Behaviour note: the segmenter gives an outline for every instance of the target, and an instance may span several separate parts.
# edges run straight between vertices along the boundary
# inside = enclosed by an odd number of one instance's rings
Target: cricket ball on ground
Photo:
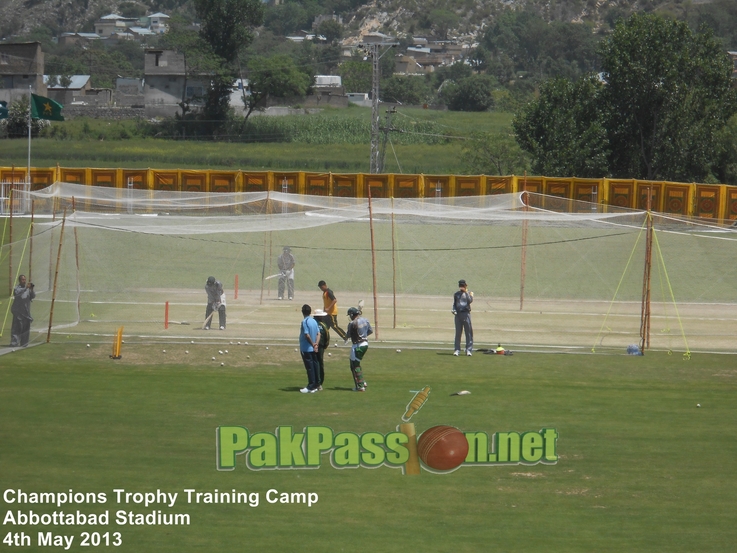
[[[455,469],[465,461],[469,449],[468,442],[463,432],[453,426],[440,425],[431,428],[422,433],[418,441],[417,448],[419,457],[426,466],[436,470],[442,471]]]

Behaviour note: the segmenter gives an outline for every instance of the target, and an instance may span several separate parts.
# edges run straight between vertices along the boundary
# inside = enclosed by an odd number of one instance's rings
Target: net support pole
[[[167,300],[165,303],[164,326],[165,330],[169,328],[169,303]]]
[[[47,334],[46,343],[50,342],[53,319],[54,307],[56,297],[60,262],[63,242],[64,230],[66,218],[66,207],[64,211],[60,234],[58,250],[55,273],[54,277],[50,309],[48,330]]]
[[[641,312],[640,339],[640,352],[644,354],[645,349],[649,349],[650,345],[650,328],[651,306],[651,278],[652,256],[653,233],[652,200],[652,188],[648,186],[647,193],[647,220],[645,250],[645,259],[643,279],[643,286]]]
[[[48,278],[48,282],[50,285],[52,281],[53,271],[53,240],[49,239],[49,265]],[[52,200],[52,224],[55,222],[56,216],[57,199],[55,196]],[[51,229],[52,237],[53,235],[53,224]]]
[[[392,195],[391,202],[391,232],[392,254],[392,273],[393,295],[393,329],[396,329],[397,325],[397,311],[396,288],[396,261],[395,254],[396,256],[395,237],[395,225],[394,202],[394,198]]]
[[[367,183],[368,193],[368,203],[369,217],[370,235],[371,247],[372,269],[373,296],[374,308],[374,322],[376,339],[379,339],[379,327],[378,310],[377,287],[376,258],[375,240],[373,220],[372,197],[370,183]]]
[[[234,291],[234,299],[238,299],[239,285],[239,278],[238,274],[235,274]]]
[[[81,291],[80,272],[79,249],[79,244],[77,228],[75,224],[73,231],[75,244],[75,256],[76,286],[77,300],[76,304],[77,308],[77,316],[78,320],[81,319]],[[76,202],[75,197],[72,197],[72,215],[76,214]]]
[[[526,257],[528,234],[528,221],[526,215],[527,210],[528,212],[529,197],[526,189],[527,187],[527,175],[525,170],[524,177],[522,199],[524,206],[523,211],[524,209],[525,214],[522,222],[521,251],[521,263],[520,286],[520,311],[523,311],[525,282],[526,274]]]
[[[33,235],[34,215],[34,211],[35,207],[34,200],[31,200],[31,216],[29,232],[30,239],[29,246],[28,274],[28,282],[32,282],[32,270],[33,248]]]
[[[8,295],[12,298],[13,290],[13,255],[12,257],[13,249],[13,232],[13,197],[14,185],[11,183],[9,195],[9,248],[8,255],[9,277],[8,283],[9,283]]]

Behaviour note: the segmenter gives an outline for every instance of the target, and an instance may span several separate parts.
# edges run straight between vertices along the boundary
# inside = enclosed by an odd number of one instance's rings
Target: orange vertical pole
[[[169,303],[167,300],[165,303],[164,329],[168,329],[169,327]]]
[[[235,276],[234,296],[234,299],[238,299],[239,283],[239,277],[237,273]]]

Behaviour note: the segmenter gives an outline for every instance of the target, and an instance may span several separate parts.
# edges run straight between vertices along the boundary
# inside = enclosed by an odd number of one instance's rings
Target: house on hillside
[[[47,91],[43,81],[44,67],[44,55],[39,42],[29,42],[31,43],[0,44],[0,99],[10,104],[21,96],[27,96],[29,91],[46,97]]]
[[[81,104],[85,103],[84,98],[92,89],[91,84],[90,75],[73,75],[69,76],[51,75],[44,75],[44,82],[47,87],[48,97],[64,105],[70,105],[74,103]]]
[[[74,44],[84,44],[91,41],[98,40],[102,37],[95,33],[71,32],[65,32],[60,35],[58,42],[59,46],[64,46]]]
[[[101,38],[122,40],[127,39],[143,42],[150,37],[162,34],[168,31],[168,22],[169,16],[160,12],[139,18],[135,17],[125,17],[115,13],[104,16],[97,20],[95,24],[95,31]]]
[[[186,103],[193,107],[199,107],[204,105],[204,98],[209,82],[209,76],[204,74],[194,74],[186,69],[186,61],[184,55],[176,51],[163,49],[149,49],[144,52],[144,83],[143,92],[147,117],[166,116],[172,116],[181,110],[181,103]]]

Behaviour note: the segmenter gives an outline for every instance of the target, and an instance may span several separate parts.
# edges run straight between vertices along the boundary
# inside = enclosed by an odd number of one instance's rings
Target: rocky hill
[[[316,5],[326,13],[336,13],[342,17],[348,36],[358,37],[362,33],[377,31],[399,37],[430,34],[459,38],[472,39],[494,22],[499,13],[507,9],[524,9],[535,12],[548,21],[587,22],[596,30],[609,27],[617,18],[635,11],[657,11],[669,13],[676,17],[683,17],[709,0],[616,0],[372,0],[361,5],[360,1],[320,0]],[[0,0],[0,38],[27,34],[39,26],[46,26],[55,34],[66,31],[79,31],[92,30],[92,22],[103,15],[114,12],[124,15],[141,15],[155,11],[192,13],[191,0],[150,0],[146,2],[133,0]],[[312,14],[315,10],[315,3],[304,4],[304,10]]]

